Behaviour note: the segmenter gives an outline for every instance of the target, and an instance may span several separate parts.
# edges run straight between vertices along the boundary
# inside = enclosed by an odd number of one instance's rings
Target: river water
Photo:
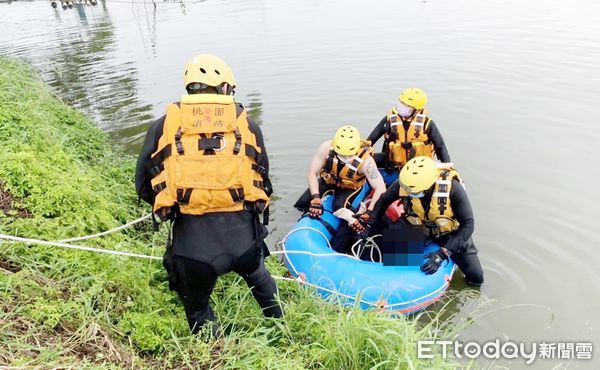
[[[150,121],[162,115],[166,104],[182,95],[182,66],[190,56],[207,51],[220,56],[234,68],[238,82],[236,97],[262,125],[271,161],[277,199],[271,241],[281,238],[300,215],[290,206],[305,188],[305,172],[316,145],[332,136],[338,126],[352,122],[366,136],[394,102],[403,87],[419,86],[429,94],[429,111],[444,135],[451,156],[466,181],[476,218],[475,239],[486,276],[480,300],[488,301],[488,312],[460,335],[461,340],[509,339],[513,341],[580,342],[600,343],[600,256],[598,238],[600,170],[593,157],[600,140],[600,128],[595,119],[600,116],[600,3],[595,1],[501,0],[314,1],[265,0],[261,1],[188,1],[184,4],[152,2],[108,0],[97,5],[54,10],[47,1],[0,3],[0,54],[25,58],[41,70],[43,78],[61,98],[89,114],[117,142],[136,154]],[[597,368],[599,360],[536,360],[536,368]],[[479,299],[471,299],[452,308],[466,314]],[[462,276],[455,275],[454,290],[466,289]],[[522,359],[501,364],[514,368],[526,367]]]

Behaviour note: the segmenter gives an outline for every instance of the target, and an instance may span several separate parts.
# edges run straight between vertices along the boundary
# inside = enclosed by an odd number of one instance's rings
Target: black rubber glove
[[[428,275],[435,273],[439,268],[443,262],[443,261],[448,260],[448,255],[440,248],[439,250],[430,253],[425,256],[426,262],[420,267],[421,271]]]
[[[322,203],[320,198],[315,197],[311,200],[310,205],[308,212],[309,217],[313,218],[317,218],[322,215],[323,211],[323,208]]]
[[[356,233],[359,234],[365,230],[366,228],[370,227],[370,223],[372,222],[371,215],[371,211],[367,211],[367,212],[362,214],[358,217],[354,223],[350,224],[351,229]]]

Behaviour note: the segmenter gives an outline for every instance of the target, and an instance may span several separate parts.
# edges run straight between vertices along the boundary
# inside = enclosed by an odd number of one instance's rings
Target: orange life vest
[[[433,157],[435,152],[433,144],[430,140],[426,132],[431,119],[427,115],[425,110],[418,111],[411,120],[407,130],[405,130],[402,118],[392,109],[387,116],[387,121],[385,125],[385,137],[388,147],[388,158],[389,162],[400,168],[411,159],[417,156],[424,156]]]
[[[450,192],[452,188],[452,180],[455,179],[462,183],[462,181],[457,171],[451,168],[442,168],[435,183],[429,206],[428,212],[426,212],[421,198],[408,197],[408,193],[401,186],[399,195],[405,199],[411,199],[405,203],[405,213],[407,221],[414,225],[425,225],[431,235],[438,236],[457,230],[460,224],[455,218],[450,200]]]
[[[234,212],[243,210],[251,203],[261,210],[269,204],[270,184],[264,167],[260,166],[261,148],[257,145],[255,135],[251,132],[245,111],[238,112],[232,96],[211,94],[183,95],[181,102],[168,106],[162,134],[158,143],[158,150],[152,154],[152,186],[155,193],[154,212],[164,219],[170,212],[173,206],[177,205],[182,214],[200,215],[215,212]]]
[[[373,151],[368,142],[361,140],[361,147],[356,155],[347,163],[341,162],[333,149],[331,149],[326,160],[325,165],[320,174],[321,177],[327,184],[334,185],[343,189],[351,189],[355,190],[360,188],[366,183],[366,177],[362,172],[362,167],[366,158],[371,155]]]

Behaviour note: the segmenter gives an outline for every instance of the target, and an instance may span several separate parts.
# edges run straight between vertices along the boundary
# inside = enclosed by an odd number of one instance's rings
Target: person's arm
[[[152,123],[147,132],[146,137],[136,164],[135,183],[136,192],[141,199],[152,205],[154,202],[154,191],[152,190],[150,169],[152,168],[151,156],[157,149],[158,141],[162,133],[165,120],[165,115]]]
[[[376,203],[379,199],[382,194],[386,191],[385,183],[382,176],[377,167],[376,163],[372,157],[369,156],[365,159],[365,163],[362,167],[362,172],[366,177],[369,184],[374,191],[371,201],[368,208],[368,211],[372,211]]]
[[[385,124],[387,121],[387,116],[384,116],[383,118],[377,125],[370,134],[367,139],[367,140],[371,142],[371,145],[373,145],[383,136],[385,132],[385,127],[384,129]]]
[[[372,212],[372,216],[375,220],[379,220],[383,215],[389,206],[395,201],[399,199],[399,195],[400,185],[398,179],[392,183],[376,202]]]
[[[260,159],[261,163],[257,163],[265,168],[268,177],[269,171],[269,160],[264,142],[262,131],[259,125],[254,122],[253,120],[248,117],[247,119],[249,124],[249,129],[255,136],[257,145],[261,150],[261,155]]]
[[[261,127],[248,117],[247,120],[249,125],[249,129],[254,135],[256,140],[257,146],[262,150],[258,158],[258,165],[264,167],[265,173],[263,176],[263,185],[269,197],[273,192],[272,184],[269,178],[269,160],[262,133]]]
[[[331,147],[331,139],[321,144],[312,159],[307,176],[307,178],[311,195],[314,194],[319,194],[319,186],[318,181],[319,175],[325,164],[326,159]]]
[[[456,219],[460,224],[459,228],[455,231],[441,237],[440,241],[440,245],[452,253],[460,253],[466,241],[472,236],[474,229],[474,218],[472,209],[466,192],[462,185],[456,180],[452,180],[452,187],[450,195],[450,203]]]
[[[427,134],[434,146],[435,152],[438,159],[442,162],[447,163],[451,162],[451,160],[448,151],[441,133],[435,124],[433,120],[429,122],[427,130]]]

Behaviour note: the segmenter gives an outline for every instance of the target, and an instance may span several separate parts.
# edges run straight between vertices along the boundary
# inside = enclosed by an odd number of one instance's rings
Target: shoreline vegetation
[[[295,369],[318,368],[356,369],[455,368],[456,364],[437,356],[433,359],[417,359],[417,340],[446,338],[455,334],[456,325],[438,315],[426,320],[397,316],[389,312],[363,311],[326,302],[294,282],[277,281],[286,318],[279,320],[265,319],[243,280],[232,274],[220,278],[213,294],[213,304],[226,336],[214,340],[206,333],[190,337],[183,309],[175,293],[169,291],[166,276],[160,262],[94,253],[0,241],[0,366],[123,368],[220,368]],[[0,57],[0,233],[45,240],[57,240],[109,230],[144,215],[150,209],[138,203],[133,184],[135,159],[116,146],[84,115],[63,103],[49,91],[33,68],[26,63]],[[156,234],[148,221],[121,232],[81,242],[84,246],[163,256],[166,227]],[[266,262],[274,275],[285,276],[286,269],[272,256]]]

